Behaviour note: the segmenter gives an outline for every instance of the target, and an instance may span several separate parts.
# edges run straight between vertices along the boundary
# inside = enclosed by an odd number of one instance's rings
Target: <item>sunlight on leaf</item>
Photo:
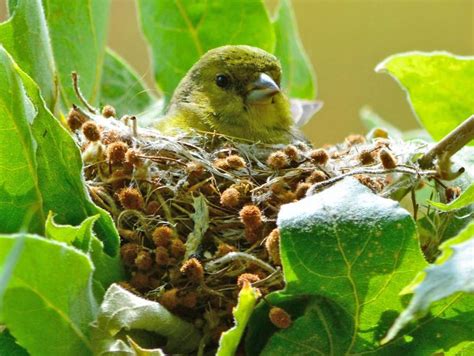
[[[445,211],[450,211],[463,208],[472,204],[474,204],[474,184],[472,184],[463,192],[462,192],[460,196],[453,201],[448,204],[441,203],[439,202],[429,201],[430,204],[439,209]]]
[[[389,73],[407,93],[408,99],[416,115],[424,127],[436,141],[441,139],[474,113],[474,97],[472,93],[474,89],[474,57],[466,57],[458,56],[445,52],[434,52],[430,53],[416,52],[409,52],[390,56],[376,67],[375,71]],[[474,141],[470,141],[472,146]]]

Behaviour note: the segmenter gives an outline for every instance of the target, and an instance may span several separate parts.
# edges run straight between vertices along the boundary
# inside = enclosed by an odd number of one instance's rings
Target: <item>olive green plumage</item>
[[[287,142],[291,139],[293,130],[293,122],[289,101],[280,90],[281,66],[276,57],[260,49],[253,47],[240,45],[220,47],[209,51],[202,56],[181,81],[176,90],[171,101],[166,115],[157,122],[156,127],[166,134],[173,134],[177,131],[184,130],[191,128],[207,131],[213,131],[230,136],[243,138],[268,143]]]

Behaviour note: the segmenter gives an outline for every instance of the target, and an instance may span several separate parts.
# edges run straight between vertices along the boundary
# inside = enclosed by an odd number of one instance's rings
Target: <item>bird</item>
[[[182,79],[175,90],[164,116],[158,119],[154,126],[166,135],[193,129],[202,131],[213,132],[224,135],[264,143],[289,143],[298,133],[292,115],[291,103],[280,87],[282,71],[278,58],[262,49],[245,45],[228,45],[209,50],[193,65]]]

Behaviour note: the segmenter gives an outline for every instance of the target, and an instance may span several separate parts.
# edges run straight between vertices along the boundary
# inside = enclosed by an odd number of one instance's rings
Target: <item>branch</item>
[[[421,169],[429,169],[434,167],[434,160],[437,158],[445,162],[449,161],[449,158],[474,139],[474,115],[472,115],[437,143],[422,157],[418,161]],[[440,162],[439,166],[448,166],[450,165],[445,165]]]

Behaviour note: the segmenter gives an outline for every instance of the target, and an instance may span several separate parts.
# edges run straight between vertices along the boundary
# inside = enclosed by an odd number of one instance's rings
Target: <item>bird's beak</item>
[[[246,99],[248,103],[261,104],[268,103],[274,95],[280,92],[280,89],[273,79],[268,75],[264,73],[260,73],[257,79],[249,85],[247,94]]]

